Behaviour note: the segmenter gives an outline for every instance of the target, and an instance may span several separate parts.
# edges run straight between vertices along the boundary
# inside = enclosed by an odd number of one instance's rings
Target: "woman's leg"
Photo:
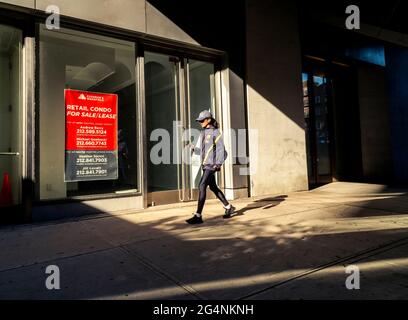
[[[219,188],[216,183],[215,174],[215,173],[213,170],[212,173],[210,176],[209,181],[209,185],[210,189],[223,204],[225,208],[226,207],[230,204],[229,203],[226,198],[222,191]]]
[[[211,175],[211,170],[204,170],[199,185],[199,196],[197,209],[196,213],[201,214],[205,203],[206,197],[206,191],[208,184],[209,186]]]

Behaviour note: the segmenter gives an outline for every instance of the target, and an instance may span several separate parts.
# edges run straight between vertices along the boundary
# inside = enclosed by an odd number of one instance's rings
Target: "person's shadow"
[[[289,196],[286,195],[279,195],[281,196],[272,197],[256,200],[252,202],[245,207],[241,209],[236,211],[232,214],[230,218],[243,215],[247,212],[253,210],[261,208],[265,210],[277,206],[282,202]]]

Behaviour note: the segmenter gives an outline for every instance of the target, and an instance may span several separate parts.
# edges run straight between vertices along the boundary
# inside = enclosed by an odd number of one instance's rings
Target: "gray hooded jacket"
[[[213,127],[208,127],[210,128],[203,129],[200,136],[201,148],[195,148],[194,153],[201,155],[201,161],[203,169],[207,169],[215,171],[221,167],[227,158],[228,155],[225,149],[223,138],[221,131],[217,128]]]

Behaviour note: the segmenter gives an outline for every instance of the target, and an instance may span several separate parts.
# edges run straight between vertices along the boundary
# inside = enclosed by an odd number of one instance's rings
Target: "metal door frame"
[[[310,124],[308,129],[310,148],[307,152],[311,151],[311,162],[312,174],[311,174],[313,181],[309,181],[309,186],[313,188],[322,184],[333,182],[333,161],[334,155],[333,148],[334,138],[333,133],[332,110],[332,105],[331,92],[332,88],[330,75],[327,70],[326,66],[322,66],[322,70],[324,71],[324,79],[326,79],[326,90],[327,102],[326,102],[328,110],[327,116],[327,120],[329,139],[330,174],[329,175],[331,181],[322,180],[318,172],[319,163],[318,159],[317,140],[316,118],[315,111],[315,100],[314,79],[316,71],[314,65],[308,65],[303,72],[308,75],[308,87],[309,109],[309,120]]]
[[[178,59],[178,62],[175,62],[175,73],[176,101],[177,118],[181,121],[183,131],[187,128],[191,128],[190,114],[191,112],[189,78],[189,59],[211,63],[214,65],[214,76],[215,114],[221,115],[221,107],[219,93],[221,91],[216,88],[217,84],[222,82],[217,78],[221,76],[221,71],[218,70],[216,61],[210,61],[206,59],[201,59],[197,57],[190,57],[186,55],[172,52],[152,50],[145,50],[154,53],[163,54]],[[147,150],[147,140],[145,140],[144,147],[144,160],[143,181],[144,207],[164,204],[177,203],[181,203],[191,201],[195,201],[198,197],[198,189],[193,188],[190,173],[190,169],[188,164],[182,163],[178,165],[178,189],[166,191],[148,192],[147,183],[147,178],[148,172],[147,167],[149,150]],[[145,102],[143,103],[144,109],[143,120],[145,124],[146,110]],[[143,80],[144,78],[144,59],[138,63],[143,63]],[[208,198],[216,198],[210,193],[208,193]],[[181,138],[178,138],[176,142],[181,143]],[[176,149],[181,152],[183,146]],[[148,139],[147,134],[144,134],[145,139]],[[218,181],[222,174],[218,174]],[[177,154],[180,158],[181,153]],[[221,118],[219,122],[222,123]]]

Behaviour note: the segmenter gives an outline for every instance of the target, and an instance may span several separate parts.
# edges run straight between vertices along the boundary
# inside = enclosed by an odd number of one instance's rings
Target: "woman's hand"
[[[215,171],[220,171],[221,167],[220,165],[214,165],[213,168]]]

